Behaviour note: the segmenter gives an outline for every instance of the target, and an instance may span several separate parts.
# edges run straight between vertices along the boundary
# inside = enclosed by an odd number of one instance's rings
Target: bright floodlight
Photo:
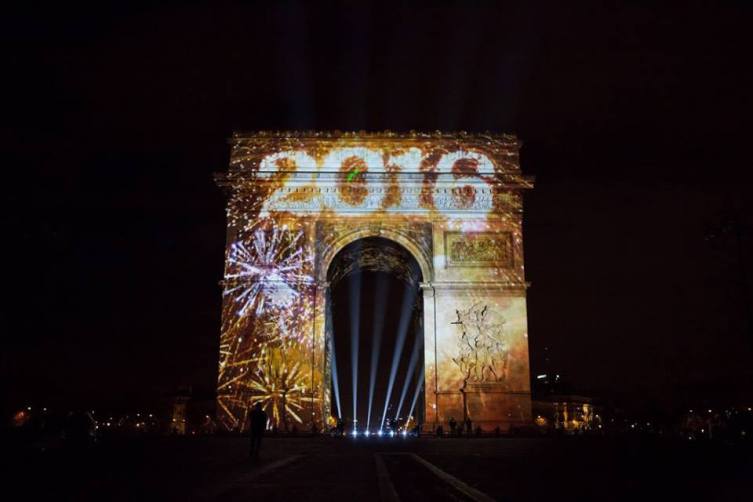
[[[380,428],[377,432],[377,435],[381,437],[383,434],[383,432]]]
[[[353,430],[352,432],[352,436],[355,437],[357,437],[358,433],[357,430]]]
[[[394,437],[395,434],[394,431],[391,430],[390,433],[390,437]]]
[[[340,399],[339,386],[336,357],[331,357],[331,371],[334,394],[338,418],[342,418],[342,413]],[[331,354],[335,354],[334,336],[329,337],[329,349]],[[326,313],[329,325],[332,325],[332,320],[331,309],[328,309]]]
[[[384,323],[384,316],[387,299],[387,290],[388,284],[384,274],[378,274],[374,299],[374,317],[371,350],[371,358],[367,420],[367,428],[369,428],[372,412],[377,370],[381,348],[381,341]]]
[[[388,409],[398,368],[404,345],[410,321],[412,316],[413,302],[417,294],[417,290],[413,284],[406,287],[403,293],[402,305],[395,348],[394,349],[384,408],[380,426],[383,427],[386,417],[387,409]]]
[[[417,384],[412,401],[408,415],[409,417],[413,417],[413,413],[416,405],[417,400],[423,386],[424,380],[421,374],[418,375],[418,380]]]
[[[408,431],[404,430],[402,432],[403,437],[406,437],[407,436],[407,432]]]
[[[420,355],[421,350],[423,349],[422,338],[421,333],[416,333],[407,371],[395,416],[397,419],[403,407],[408,390],[414,377],[414,375]]]
[[[350,320],[351,350],[352,397],[353,415],[355,421],[357,415],[358,368],[359,340],[360,299],[361,279],[360,269],[348,277]],[[362,241],[357,241],[357,244]]]

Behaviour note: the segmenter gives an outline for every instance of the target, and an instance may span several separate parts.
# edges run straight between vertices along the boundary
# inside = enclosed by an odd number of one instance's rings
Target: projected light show
[[[229,170],[216,178],[227,194],[227,232],[217,401],[219,422],[228,430],[244,430],[250,408],[260,402],[276,428],[321,429],[342,418],[367,431],[380,432],[386,422],[403,414],[426,432],[451,419],[468,420],[487,430],[531,422],[525,283],[522,247],[522,192],[533,184],[521,173],[518,160],[519,142],[514,136],[429,133],[272,133],[234,134]],[[360,279],[371,273],[377,280],[366,289]],[[332,302],[337,291],[347,301]],[[383,384],[374,381],[385,375]]]

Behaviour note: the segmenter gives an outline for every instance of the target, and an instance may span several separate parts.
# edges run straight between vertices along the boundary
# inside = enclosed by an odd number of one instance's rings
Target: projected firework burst
[[[267,305],[273,308],[285,308],[290,306],[299,294],[291,284],[309,278],[301,273],[305,258],[299,243],[304,232],[300,231],[294,235],[285,229],[272,228],[271,235],[261,229],[254,231],[250,247],[241,241],[232,244],[228,256],[229,271],[225,278],[225,296],[232,296],[234,301],[239,305],[238,316],[245,316],[253,312],[257,315],[261,314]]]
[[[311,341],[299,324],[311,315],[312,303],[306,299],[306,285],[313,281],[307,272],[310,259],[303,246],[304,232],[301,228],[293,230],[284,225],[271,226],[261,219],[247,238],[234,241],[229,247],[223,295],[227,298],[226,312],[228,316],[221,341],[221,356],[218,380],[218,403],[226,415],[228,427],[243,427],[248,407],[259,402],[269,411],[273,423],[280,424],[290,419],[301,423],[300,411],[303,405],[303,393],[310,370],[301,363],[307,359],[300,352],[310,350]]]
[[[289,416],[301,424],[302,420],[298,413],[302,408],[302,394],[304,387],[305,376],[302,371],[300,362],[289,362],[286,357],[287,347],[271,349],[270,354],[265,354],[263,361],[248,384],[248,388],[254,392],[252,404],[259,402],[266,408],[271,411],[272,419],[274,423],[286,422],[285,417]]]

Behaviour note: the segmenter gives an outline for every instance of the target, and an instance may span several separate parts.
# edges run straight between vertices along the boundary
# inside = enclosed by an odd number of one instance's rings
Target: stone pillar
[[[504,430],[531,423],[530,389],[525,298],[521,293],[502,284],[479,283],[433,283],[433,355],[432,376],[436,378],[437,384],[434,390],[437,421],[445,426],[450,418],[460,421],[467,417],[476,426],[488,431],[498,426]],[[427,379],[429,374],[427,360]]]
[[[325,427],[330,411],[330,384],[332,376],[331,361],[330,347],[331,323],[329,316],[329,310],[331,306],[329,299],[329,283],[325,281],[318,281],[315,285],[315,296],[313,322],[312,359],[312,390],[319,401],[318,406],[313,407],[312,416],[313,422],[320,431]]]
[[[439,412],[437,398],[438,387],[437,386],[437,371],[436,348],[437,344],[436,327],[436,314],[435,291],[432,283],[422,283],[420,286],[423,295],[424,359],[425,372],[424,379],[425,411],[424,421],[425,425],[432,424],[432,429],[438,425],[439,421]]]

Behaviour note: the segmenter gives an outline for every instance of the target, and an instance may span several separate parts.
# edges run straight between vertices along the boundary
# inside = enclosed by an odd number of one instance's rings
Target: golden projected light
[[[520,173],[517,138],[511,135],[422,133],[263,132],[233,135],[230,168],[216,180],[228,192],[227,231],[218,389],[218,418],[226,429],[243,429],[250,405],[260,401],[277,427],[289,422],[322,428],[330,415],[330,360],[328,338],[332,336],[328,296],[328,269],[335,255],[352,241],[377,237],[393,241],[402,251],[391,254],[365,247],[359,256],[350,257],[348,263],[421,278],[425,345],[425,423],[439,424],[452,415],[467,417],[492,426],[530,421],[530,390],[528,382],[528,353],[521,223],[523,190],[532,187],[532,181]],[[415,260],[421,270],[407,271],[405,256]],[[348,271],[336,272],[330,276],[335,281]]]
[[[244,383],[252,393],[251,404],[258,402],[271,411],[271,419],[273,423],[287,425],[286,417],[290,417],[298,423],[304,423],[298,413],[303,407],[301,402],[307,379],[302,370],[301,359],[306,358],[295,354],[295,350],[283,346],[267,348],[262,356],[261,361],[250,380]]]

